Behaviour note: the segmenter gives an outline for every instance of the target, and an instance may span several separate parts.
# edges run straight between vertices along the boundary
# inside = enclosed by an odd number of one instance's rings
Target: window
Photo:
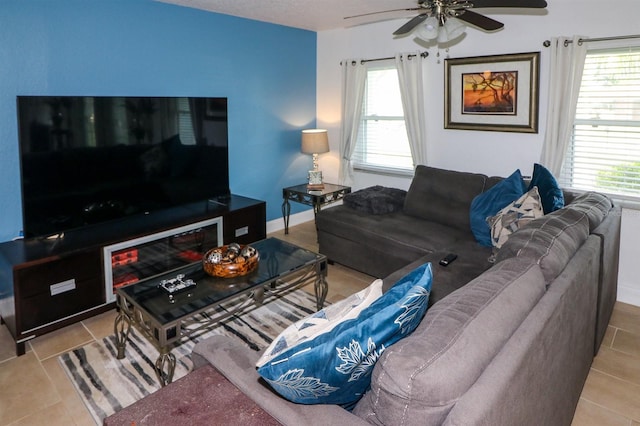
[[[411,173],[413,169],[413,163],[406,130],[397,72],[395,67],[373,68],[368,68],[363,103],[362,117],[358,133],[358,138],[352,158],[355,168],[367,170],[397,173]]]
[[[592,50],[587,53],[578,102],[572,137],[559,181],[562,186],[582,190],[595,190],[611,194],[635,197],[640,197],[640,47]]]

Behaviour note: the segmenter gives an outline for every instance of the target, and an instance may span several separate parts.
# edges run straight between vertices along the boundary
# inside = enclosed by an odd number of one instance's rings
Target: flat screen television
[[[106,97],[84,96],[17,96],[23,218],[23,230],[25,237],[50,236],[74,229],[124,217],[229,195],[227,98],[194,97]]]

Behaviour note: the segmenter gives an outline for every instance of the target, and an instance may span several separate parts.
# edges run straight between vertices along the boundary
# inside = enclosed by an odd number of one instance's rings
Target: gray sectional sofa
[[[276,395],[259,377],[253,366],[260,355],[220,335],[196,344],[193,354],[196,367],[212,364],[238,388],[283,424],[345,425],[366,424],[393,425],[513,425],[570,424],[591,363],[604,334],[615,301],[620,230],[620,209],[602,194],[588,193],[577,196],[566,207],[534,220],[513,233],[497,253],[476,244],[469,228],[468,211],[472,198],[501,180],[477,174],[448,171],[419,166],[401,211],[374,216],[341,206],[323,211],[318,216],[319,247],[330,259],[378,276],[383,276],[386,289],[419,264],[432,261],[434,277],[430,308],[414,333],[385,350],[373,369],[371,387],[351,412],[334,405],[296,405]],[[436,263],[447,252],[455,252],[460,258],[445,268]],[[487,261],[494,253],[495,263]]]

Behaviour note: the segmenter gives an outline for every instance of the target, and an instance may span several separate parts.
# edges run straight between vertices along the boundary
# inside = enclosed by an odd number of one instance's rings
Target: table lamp
[[[327,130],[323,129],[308,129],[302,131],[302,135],[301,152],[307,154],[313,154],[313,170],[310,170],[308,176],[308,189],[315,190],[324,188],[322,180],[322,172],[318,168],[318,154],[329,152],[329,148]]]

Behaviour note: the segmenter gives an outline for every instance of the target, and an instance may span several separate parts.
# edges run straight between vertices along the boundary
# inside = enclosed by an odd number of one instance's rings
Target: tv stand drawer
[[[103,303],[103,295],[101,291],[102,283],[100,277],[83,281],[68,280],[53,284],[44,292],[28,297],[20,299],[18,307],[20,311],[20,317],[22,334],[29,334],[30,330],[65,318],[94,307]]]
[[[24,298],[42,294],[49,294],[63,289],[60,283],[73,280],[77,283],[100,277],[101,263],[100,253],[96,250],[92,250],[58,258],[53,258],[46,262],[16,271],[16,280],[19,284],[16,289],[20,296]],[[50,288],[54,286],[53,290]]]

